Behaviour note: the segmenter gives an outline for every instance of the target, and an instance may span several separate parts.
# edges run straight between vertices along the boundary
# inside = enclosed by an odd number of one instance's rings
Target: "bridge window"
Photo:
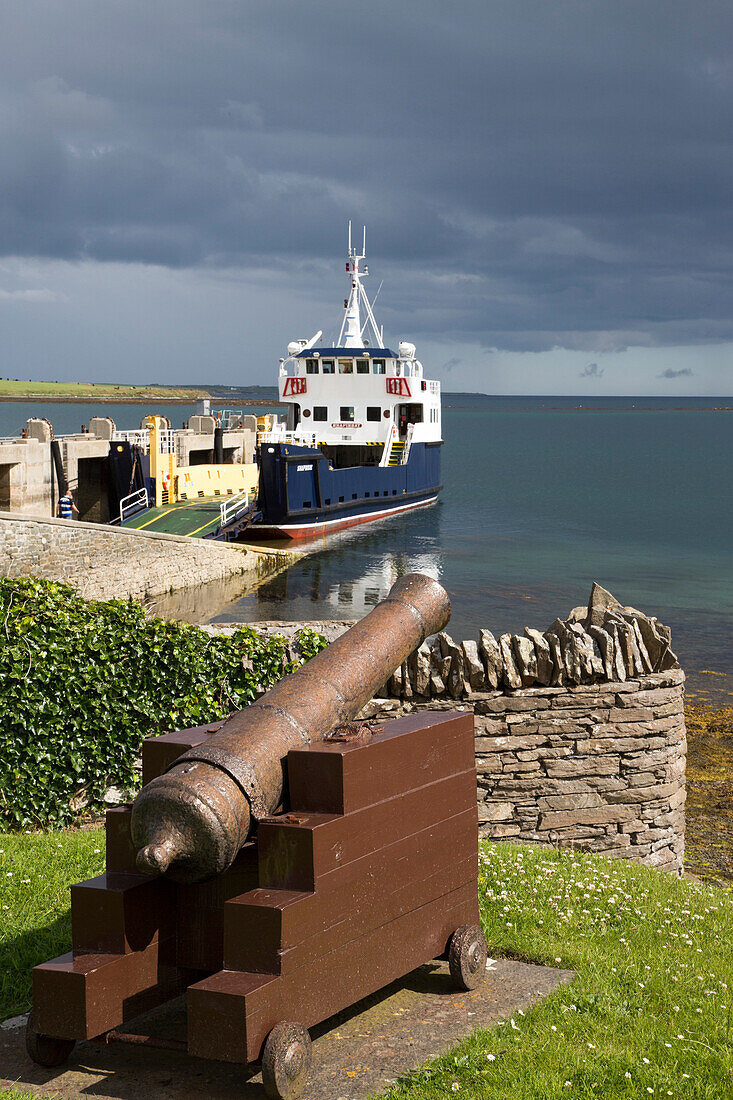
[[[386,372],[385,360],[381,359],[373,359],[373,373],[376,375],[384,375]]]
[[[366,411],[366,417],[367,421],[373,421],[377,422],[381,420],[382,411],[381,407],[377,407],[369,406]]]
[[[328,408],[324,406],[314,406],[313,411],[313,420],[316,422],[326,422],[328,418]]]
[[[369,374],[369,361],[366,359],[356,359],[356,374]]]
[[[306,374],[315,375],[319,373],[318,364],[318,360],[313,358],[307,358],[306,361]]]
[[[322,372],[324,375],[329,374],[335,374],[334,364],[334,360],[322,360]]]
[[[340,422],[350,421],[354,421],[354,406],[340,406]]]
[[[353,359],[339,359],[339,374],[349,374],[353,373]]]

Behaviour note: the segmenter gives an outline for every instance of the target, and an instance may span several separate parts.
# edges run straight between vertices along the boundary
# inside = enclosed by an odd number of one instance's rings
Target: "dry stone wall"
[[[587,607],[574,608],[567,620],[556,620],[544,633],[527,627],[522,635],[504,634],[497,639],[486,629],[477,640],[457,643],[445,632],[418,649],[388,682],[386,694],[399,697],[403,706],[468,705],[475,713],[480,835],[578,847],[635,860],[670,871],[683,871],[686,740],[684,713],[684,675],[671,648],[670,628],[634,608],[622,606],[610,593],[595,583]]]
[[[480,836],[590,850],[615,858],[625,858],[681,874],[684,859],[686,736],[684,716],[684,673],[679,668],[622,681],[562,687],[538,687],[468,694],[461,700],[404,701],[376,699],[366,707],[363,716],[386,718],[421,709],[473,710],[475,717],[478,814]]]
[[[517,690],[535,685],[549,687],[607,681],[620,681],[680,667],[671,647],[671,632],[664,624],[632,607],[624,607],[601,586],[594,584],[588,606],[574,608],[567,620],[556,619],[545,632],[526,627],[523,635],[502,634],[497,640],[489,630],[481,630],[478,639],[457,642],[445,631],[421,645],[395,673],[385,688],[388,694],[408,699],[449,697],[459,699],[472,692],[489,689]]]
[[[480,833],[485,836],[582,847],[608,855],[630,858],[671,871],[683,870],[686,739],[683,703],[683,671],[672,670],[633,680],[567,688],[532,688],[491,696],[474,702]]]

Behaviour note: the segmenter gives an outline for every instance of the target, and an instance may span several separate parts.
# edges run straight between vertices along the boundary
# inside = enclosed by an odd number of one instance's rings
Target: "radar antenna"
[[[364,348],[363,334],[370,326],[377,347],[381,347],[383,343],[383,329],[378,326],[366,292],[360,280],[369,274],[366,264],[360,268],[360,264],[366,257],[366,226],[363,227],[363,241],[361,254],[352,245],[352,222],[348,222],[348,257],[346,263],[346,269],[350,279],[350,289],[348,298],[344,302],[345,311],[337,346]],[[361,314],[362,307],[367,319],[362,327]]]

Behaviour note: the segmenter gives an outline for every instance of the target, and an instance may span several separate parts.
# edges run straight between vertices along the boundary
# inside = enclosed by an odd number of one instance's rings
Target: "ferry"
[[[287,406],[287,416],[258,435],[257,458],[259,473],[256,517],[247,530],[247,539],[305,539],[434,504],[440,491],[441,427],[441,397],[439,381],[426,379],[414,343],[399,341],[396,352],[386,345],[362,281],[368,275],[365,228],[360,252],[352,243],[350,224],[346,268],[349,284],[339,336],[334,346],[322,346],[322,330],[309,340],[293,340],[280,364],[278,384],[280,401]]]
[[[202,399],[182,430],[173,430],[164,416],[146,415],[139,430],[120,432],[108,417],[90,420],[89,433],[109,441],[109,522],[139,529],[226,541],[254,541],[310,538],[433,504],[440,493],[441,427],[440,382],[425,378],[414,344],[400,340],[396,352],[387,346],[362,282],[367,277],[365,229],[360,252],[352,243],[350,225],[346,268],[349,284],[339,335],[333,346],[324,346],[320,330],[312,339],[291,341],[279,367],[278,392],[287,416],[256,416],[230,410],[212,412],[208,399]]]

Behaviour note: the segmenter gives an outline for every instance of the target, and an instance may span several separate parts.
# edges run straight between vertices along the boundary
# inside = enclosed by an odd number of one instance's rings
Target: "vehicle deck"
[[[213,497],[175,503],[147,509],[137,514],[125,522],[124,526],[141,530],[199,538],[216,533],[221,521],[220,504],[227,498]]]

